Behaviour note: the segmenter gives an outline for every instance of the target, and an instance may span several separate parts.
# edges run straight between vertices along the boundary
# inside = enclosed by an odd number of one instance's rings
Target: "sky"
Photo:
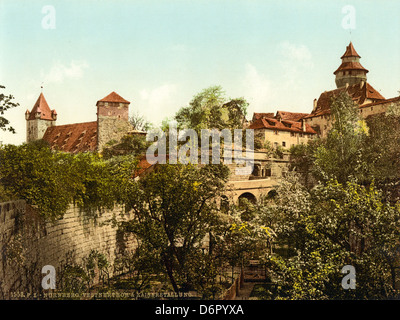
[[[20,144],[26,140],[25,110],[32,108],[42,90],[51,109],[57,109],[58,125],[96,120],[96,102],[114,91],[130,102],[130,115],[138,114],[157,126],[165,119],[171,119],[180,108],[188,105],[193,96],[210,86],[219,85],[224,89],[227,99],[243,97],[249,102],[247,118],[251,119],[253,112],[273,112],[277,110],[310,113],[314,101],[323,91],[336,89],[333,73],[341,63],[340,58],[351,40],[361,58],[360,63],[368,70],[368,82],[386,98],[397,97],[400,87],[400,0],[371,1],[311,0],[204,0],[200,1],[164,0],[67,0],[0,0],[0,84],[7,87],[0,92],[13,95],[20,106],[7,111],[4,115],[16,130],[16,134],[0,131],[0,139],[3,143]]]

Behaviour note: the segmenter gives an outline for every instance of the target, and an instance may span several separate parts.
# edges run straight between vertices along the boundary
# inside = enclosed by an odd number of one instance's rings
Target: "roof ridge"
[[[112,92],[102,99],[97,102],[114,102],[127,103],[129,104],[130,102],[123,98],[117,93],[114,91],[112,91]]]

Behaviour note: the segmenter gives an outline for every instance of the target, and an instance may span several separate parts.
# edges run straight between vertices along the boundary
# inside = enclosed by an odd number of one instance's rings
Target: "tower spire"
[[[359,61],[361,57],[356,51],[351,41],[350,42],[341,58],[342,62],[338,69],[334,73],[336,77],[335,81],[338,88],[343,87],[347,85],[352,85],[364,82],[368,79],[366,75],[369,71],[362,66]]]
[[[27,127],[27,142],[33,141],[42,138],[47,127],[55,125],[57,114],[55,110],[51,110],[42,92],[41,92],[38,98],[31,111],[27,110],[25,116]]]

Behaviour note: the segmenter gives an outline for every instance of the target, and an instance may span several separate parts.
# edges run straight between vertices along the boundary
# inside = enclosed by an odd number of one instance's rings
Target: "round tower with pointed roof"
[[[107,143],[113,142],[117,142],[131,130],[129,122],[129,104],[131,103],[123,98],[115,92],[113,92],[108,95],[96,103],[97,109],[97,147],[98,151],[101,151]]]
[[[28,143],[32,141],[42,139],[48,127],[55,126],[57,118],[56,110],[51,110],[42,92],[31,110],[32,111],[26,110],[25,116],[26,120],[26,142]]]
[[[360,57],[354,48],[354,47],[351,41],[350,43],[346,48],[345,52],[341,58],[342,62],[338,69],[334,73],[336,77],[335,80],[337,88],[345,87],[345,86],[349,85],[349,86],[361,83],[365,83],[367,80],[367,76],[368,70],[361,65],[359,61]]]

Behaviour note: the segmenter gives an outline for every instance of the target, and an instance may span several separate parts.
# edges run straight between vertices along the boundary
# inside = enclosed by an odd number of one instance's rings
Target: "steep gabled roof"
[[[317,106],[310,115],[309,115],[304,118],[310,118],[312,117],[330,113],[330,109],[332,98],[339,96],[341,93],[346,91],[350,96],[354,102],[361,106],[370,99],[370,102],[381,102],[385,101],[385,98],[367,82],[363,82],[365,83],[361,86],[361,84],[356,84],[346,87],[342,87],[334,90],[326,91],[322,93],[317,101]]]
[[[252,121],[254,121],[264,117],[270,118],[274,117],[274,113],[253,113],[253,116]]]
[[[52,149],[55,149],[61,151],[73,153],[92,151],[95,151],[97,147],[97,120],[92,122],[88,122],[48,127],[43,137],[43,139],[49,143]]]
[[[305,123],[305,131],[303,131],[302,126],[302,122],[298,121],[282,120],[280,121],[274,118],[260,118],[252,123],[249,127],[249,129],[266,129],[282,131],[287,131],[297,133],[305,133],[316,134],[316,131],[309,125]]]
[[[39,118],[43,120],[53,120],[52,113],[48,104],[43,94],[44,93],[41,93],[36,102],[29,115],[28,120],[32,120],[36,119],[36,114],[40,112],[40,116]],[[53,112],[55,113],[55,109]]]
[[[126,100],[119,95],[115,92],[114,91],[102,99],[97,102],[111,102],[122,103],[126,103],[130,104],[130,102]]]
[[[351,41],[347,47],[346,46],[346,50],[345,52],[341,58],[342,60],[345,57],[356,57],[361,58],[358,54],[354,48],[353,44],[352,43]]]
[[[283,111],[277,111],[275,118],[284,120],[297,121],[301,120],[303,118],[309,114],[307,113],[299,113]]]

